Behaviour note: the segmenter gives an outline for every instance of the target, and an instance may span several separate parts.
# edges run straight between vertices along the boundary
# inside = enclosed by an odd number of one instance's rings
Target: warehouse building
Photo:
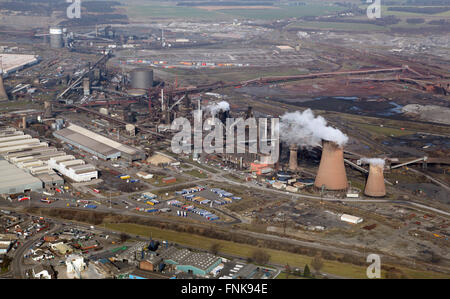
[[[86,164],[85,161],[76,159],[71,155],[61,156],[52,158],[48,161],[48,165],[53,169],[55,169],[60,173],[71,179],[76,182],[86,182],[98,178],[98,172],[94,166],[90,164]]]
[[[40,61],[40,57],[35,55],[21,54],[8,54],[2,53],[2,62],[3,74],[1,74],[5,77],[17,71],[19,71],[26,67],[31,66],[38,63]]]
[[[47,143],[34,139],[20,131],[17,131],[13,128],[0,128],[0,155],[13,166],[22,170],[26,173],[41,181],[41,187],[48,188],[64,184],[64,179],[55,172],[56,170],[76,182],[84,182],[98,178],[98,173],[93,165],[87,164],[83,161],[79,160],[65,164],[49,163],[52,161],[62,161],[75,160],[74,156],[68,156],[72,159],[68,159],[66,153],[53,147],[49,147]]]
[[[42,181],[25,172],[25,171],[4,160],[0,160],[0,194],[10,194],[23,193],[29,191],[42,191],[43,187]]]
[[[164,263],[174,266],[176,270],[200,276],[206,276],[212,272],[216,267],[222,263],[222,259],[221,258],[208,253],[196,252],[192,252],[186,249],[178,249],[174,247],[170,247],[161,254],[161,256],[164,260]]]
[[[128,161],[142,160],[145,159],[145,153],[129,146],[120,143],[106,137],[74,124],[70,124],[67,128],[54,132],[53,135],[57,138],[80,149],[90,153],[104,160],[115,159],[120,157]]]

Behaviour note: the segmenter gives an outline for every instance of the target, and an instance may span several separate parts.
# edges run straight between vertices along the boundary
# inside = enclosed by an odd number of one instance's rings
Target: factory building
[[[35,55],[21,54],[8,54],[2,53],[1,56],[2,76],[6,77],[11,74],[24,68],[38,63],[40,61],[40,57]]]
[[[43,189],[43,185],[42,181],[34,177],[23,170],[4,160],[0,160],[0,194],[9,194],[22,193],[28,191],[40,191]]]
[[[51,158],[48,162],[49,167],[56,169],[60,173],[71,179],[76,182],[85,182],[90,181],[98,178],[98,172],[94,166],[86,163],[82,160],[78,160],[73,157],[74,156],[68,155],[63,156]]]
[[[164,263],[169,265],[173,265],[176,270],[200,276],[205,276],[212,272],[218,265],[222,263],[222,259],[221,258],[208,253],[192,252],[186,249],[178,249],[174,247],[170,247],[162,253],[161,257],[164,259]]]
[[[133,148],[110,139],[106,137],[74,124],[70,124],[67,128],[54,132],[53,134],[56,138],[98,157],[104,160],[115,159],[120,157],[128,161],[142,160],[145,159],[145,153]]]
[[[47,143],[38,141],[40,139],[34,139],[29,135],[25,135],[22,131],[17,131],[13,128],[0,128],[0,156],[4,162],[14,169],[21,171],[20,174],[25,173],[27,178],[23,180],[25,184],[24,186],[16,185],[16,182],[5,179],[1,181],[4,183],[3,191],[7,193],[18,193],[27,190],[31,190],[35,191],[43,188],[49,188],[64,184],[64,179],[55,172],[55,170],[76,182],[84,182],[98,178],[98,173],[93,165],[87,164],[83,161],[79,160],[75,162],[65,163],[56,163],[56,161],[68,161],[66,153],[53,147],[49,147]],[[74,156],[70,156],[71,160],[75,160]]]

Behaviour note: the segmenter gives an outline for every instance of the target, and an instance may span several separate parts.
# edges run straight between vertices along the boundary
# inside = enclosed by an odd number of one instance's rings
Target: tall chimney
[[[291,144],[289,148],[290,150],[290,151],[289,170],[294,171],[295,171],[298,169],[297,156],[297,148],[298,148],[296,144]]]
[[[315,181],[314,186],[317,188],[322,188],[324,185],[326,190],[346,190],[348,187],[348,183],[346,174],[345,170],[343,154],[343,148],[331,141],[322,140],[322,154],[318,172]]]
[[[3,71],[0,67],[0,101],[8,101],[8,97],[4,86],[3,77]]]
[[[251,118],[255,117],[254,116],[253,112],[253,108],[252,106],[248,106],[246,114],[246,119]]]
[[[51,118],[53,114],[52,111],[52,106],[51,102],[47,101],[45,101],[44,104],[44,117],[47,118]]]
[[[27,120],[26,116],[23,116],[22,119],[22,128],[25,128],[23,129],[27,128]]]
[[[386,195],[386,191],[383,172],[383,165],[377,164],[370,164],[369,173],[364,192],[365,195],[372,197],[382,197]]]

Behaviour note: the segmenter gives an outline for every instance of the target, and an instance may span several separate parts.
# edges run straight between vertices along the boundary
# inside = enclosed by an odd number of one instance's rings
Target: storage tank
[[[153,85],[153,70],[150,68],[136,68],[138,69],[134,69],[131,73],[131,88],[134,89],[148,89],[152,87]]]
[[[49,31],[50,35],[50,47],[54,49],[58,49],[63,47],[63,31],[60,27],[56,26],[52,27],[51,27]]]

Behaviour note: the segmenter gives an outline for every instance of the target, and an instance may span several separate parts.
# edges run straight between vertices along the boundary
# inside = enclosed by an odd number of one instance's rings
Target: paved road
[[[19,247],[16,251],[14,255],[10,270],[14,278],[25,278],[25,268],[23,262],[25,252],[31,248],[33,244],[46,234],[51,233],[61,228],[62,227],[58,224],[51,229],[37,233]]]

